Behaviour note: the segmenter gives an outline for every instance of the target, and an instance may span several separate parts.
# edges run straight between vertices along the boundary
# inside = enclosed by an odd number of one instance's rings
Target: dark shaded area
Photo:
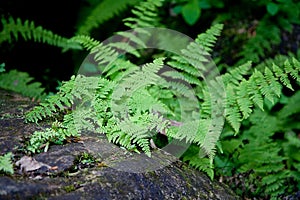
[[[14,41],[10,44],[6,42],[0,45],[2,46],[0,51],[1,55],[0,59],[0,63],[6,63],[6,70],[15,69],[28,72],[37,81],[41,82],[46,89],[47,92],[52,91],[54,92],[56,87],[58,86],[58,81],[67,80],[75,73],[74,71],[78,64],[74,62],[74,52],[70,51],[63,53],[60,48],[51,46],[47,44],[37,43],[30,41],[24,41],[21,36],[18,41]],[[63,37],[69,38],[73,36],[75,32],[78,14],[82,1],[80,0],[68,0],[60,1],[56,0],[52,1],[35,1],[37,0],[21,1],[14,0],[10,1],[0,1],[0,15],[7,18],[11,16],[15,19],[20,18],[23,23],[27,20],[35,22],[35,26],[41,26],[45,29],[50,31]]]
[[[47,92],[56,92],[56,87],[59,86],[59,82],[69,80],[71,76],[77,72],[87,53],[83,51],[70,50],[63,53],[61,48],[45,44],[32,41],[26,41],[20,36],[18,40],[11,43],[5,42],[1,44],[0,55],[0,64],[5,63],[7,70],[14,69],[27,72],[37,81],[42,83]],[[0,17],[7,18],[11,16],[15,19],[20,18],[24,24],[26,19],[34,22],[36,27],[40,26],[58,35],[69,39],[75,35],[79,24],[89,13],[93,9],[87,0],[41,1],[34,0],[24,1],[13,0],[11,1],[0,1]],[[130,9],[101,24],[101,30],[97,29],[92,31],[91,36],[97,40],[102,41],[110,37],[117,30],[126,30],[123,24],[122,19],[127,15],[131,13]]]

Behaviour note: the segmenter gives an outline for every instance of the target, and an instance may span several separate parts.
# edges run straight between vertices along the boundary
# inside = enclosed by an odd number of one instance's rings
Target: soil
[[[72,138],[62,145],[51,145],[48,151],[33,155],[26,155],[24,149],[26,142],[33,132],[49,126],[49,122],[44,122],[40,124],[24,123],[24,113],[32,108],[35,104],[32,100],[12,92],[0,90],[0,125],[1,129],[0,140],[0,156],[8,152],[13,152],[14,175],[0,174],[0,199],[99,199],[103,200],[110,199],[207,199],[221,200],[240,199],[227,186],[216,181],[211,181],[206,174],[192,168],[168,154],[160,150],[155,151],[152,158],[126,151],[108,142],[104,136],[91,133],[82,135],[78,138]],[[145,170],[147,166],[149,170]]]

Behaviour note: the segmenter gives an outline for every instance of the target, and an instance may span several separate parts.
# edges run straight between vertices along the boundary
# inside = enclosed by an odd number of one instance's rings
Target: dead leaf
[[[49,169],[51,170],[58,170],[58,166],[54,166]]]
[[[39,169],[44,166],[48,168],[48,169],[52,167],[44,163],[36,161],[34,158],[27,156],[23,156],[20,160],[16,162],[16,166],[20,166],[20,172],[26,172],[33,171]]]

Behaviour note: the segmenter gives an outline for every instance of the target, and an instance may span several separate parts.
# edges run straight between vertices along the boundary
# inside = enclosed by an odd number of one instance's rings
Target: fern
[[[274,24],[267,19],[262,19],[259,23],[256,29],[256,36],[253,37],[249,39],[243,47],[242,51],[238,54],[242,57],[241,58],[238,64],[246,62],[250,60],[254,63],[258,63],[262,58],[267,57],[266,55],[270,54],[273,45],[275,45],[279,44],[280,40],[280,31],[279,27],[275,24]]]
[[[136,17],[130,17],[123,20],[125,25],[133,29],[139,28],[154,27],[159,27],[157,11],[157,8],[162,6],[162,0],[157,0],[151,1],[147,0],[149,1],[142,2],[133,9],[132,12]]]
[[[122,38],[119,42],[110,43],[109,46],[116,48],[121,52],[130,53],[138,57],[140,56],[139,52],[134,49],[141,49],[146,47],[145,41],[151,36],[151,29],[149,30],[146,28],[156,27],[154,28],[161,27],[159,21],[158,10],[163,4],[163,0],[148,0],[144,2],[141,2],[137,5],[131,10],[132,14],[136,17],[130,17],[123,19],[124,25],[133,30],[125,32],[117,32],[116,35]]]
[[[76,107],[73,119],[80,131],[85,130],[95,130],[95,126],[99,125],[96,131],[108,134],[118,132],[120,136],[122,128],[117,123],[118,119],[114,116],[110,114],[106,115],[100,114],[99,110],[108,109],[112,109],[108,106],[111,99],[112,91],[116,89],[113,82],[103,78],[98,79],[95,77],[73,76],[70,81],[63,83],[59,92],[55,95],[48,97],[45,102],[36,107],[26,115],[26,122],[37,122],[46,117],[52,116],[56,113],[69,109],[75,103]],[[108,73],[107,78],[113,78],[110,71],[112,62],[116,60],[119,55],[116,51],[128,49],[129,46],[125,46],[121,43],[114,43],[107,45],[99,42],[87,36],[75,36],[69,42],[79,43],[93,54],[95,60],[98,65],[95,72]],[[130,68],[127,79],[119,80],[122,89],[129,84],[132,92],[137,88],[146,86],[155,83],[159,77],[155,74],[162,66],[162,59],[158,59],[152,64],[146,64],[140,72],[135,65],[128,65]],[[143,139],[145,138],[137,135],[141,134],[136,132],[131,133],[129,129],[126,137],[112,137],[112,140],[126,147],[130,147],[132,142],[136,144],[146,151],[145,153],[150,155],[149,144],[149,139]],[[150,12],[155,10],[155,7],[160,5],[157,2],[151,3],[141,3],[141,6],[136,6],[136,9],[144,11],[151,10],[147,13],[151,16]],[[125,33],[116,33],[125,37],[137,44],[145,46],[133,33],[123,34]],[[152,109],[159,104],[163,107],[161,103],[155,99],[152,100],[154,105],[144,109],[148,117],[152,118]],[[144,83],[141,85],[135,84],[136,87],[132,88],[131,81],[136,80],[140,75],[145,79],[137,83]],[[146,25],[139,22],[149,20],[145,18],[137,23],[139,26]],[[136,110],[135,104],[130,104],[130,110]],[[96,110],[96,116],[88,115],[87,109],[92,114]],[[144,14],[133,11],[143,19]],[[136,117],[144,113],[131,113]],[[86,108],[86,105],[92,105],[92,110]],[[49,129],[47,135],[52,135],[49,133],[56,133]],[[118,60],[120,65],[125,62],[120,59]],[[146,84],[142,81],[149,80]],[[116,102],[118,96],[114,96]],[[122,91],[119,95],[125,94]],[[119,90],[113,94],[118,94]],[[165,124],[162,120],[160,124]]]
[[[70,107],[73,101],[73,97],[71,94],[73,87],[74,89],[74,84],[75,76],[72,76],[70,80],[67,82],[63,83],[61,87],[60,86],[60,90],[57,94],[49,96],[45,100],[45,102],[40,103],[38,106],[34,107],[34,109],[30,112],[26,114],[25,119],[26,122],[34,122],[36,123],[46,117],[51,116],[52,116],[60,110],[64,110],[66,107],[64,106],[68,106]]]
[[[80,45],[76,43],[70,41],[66,38],[60,36],[51,32],[51,31],[43,29],[41,26],[36,27],[33,21],[29,21],[27,20],[23,23],[20,18],[15,19],[12,17],[8,17],[10,18],[6,19],[2,16],[1,20],[3,27],[2,31],[0,33],[0,44],[6,41],[10,42],[11,43],[13,39],[18,40],[20,35],[25,41],[29,40],[33,40],[35,42],[40,42],[59,47],[63,48],[63,52],[69,49],[81,49]]]
[[[265,68],[264,74],[256,69],[250,77],[247,73],[251,65],[250,63],[241,66],[235,70],[230,71],[221,77],[215,77],[217,73],[206,73],[212,69],[206,69],[204,63],[210,67],[206,52],[192,43],[183,51],[183,58],[175,57],[172,64],[177,67],[189,66],[185,74],[202,81],[211,76],[217,80],[207,80],[208,87],[204,87],[199,81],[195,86],[204,94],[198,96],[202,102],[203,114],[200,118],[190,119],[173,127],[170,120],[163,118],[158,120],[146,121],[152,119],[157,108],[164,108],[168,117],[177,112],[176,108],[171,112],[173,106],[164,104],[165,100],[160,99],[156,96],[151,96],[158,93],[150,92],[152,88],[161,88],[151,87],[157,83],[163,83],[165,91],[172,90],[170,98],[175,94],[185,96],[191,103],[190,89],[180,82],[163,80],[157,73],[162,69],[164,58],[159,58],[139,68],[130,63],[126,69],[131,69],[130,73],[114,83],[106,79],[94,77],[79,77],[68,82],[69,86],[62,86],[58,96],[49,97],[47,104],[42,104],[26,116],[27,120],[36,122],[40,118],[52,115],[59,110],[63,110],[65,106],[70,107],[73,103],[72,97],[84,101],[77,103],[78,114],[74,119],[82,130],[92,130],[95,126],[98,132],[107,134],[109,140],[127,148],[141,148],[146,154],[150,155],[149,139],[154,135],[147,133],[150,132],[164,133],[173,138],[197,144],[200,150],[209,156],[209,169],[213,168],[212,162],[216,152],[216,145],[222,131],[222,114],[229,122],[237,134],[243,120],[248,118],[257,104],[261,109],[263,98],[274,102],[279,95],[282,87],[285,83],[269,68]],[[116,51],[87,37],[78,36],[77,39],[82,39],[82,44],[96,55],[96,60],[102,64],[110,63],[104,72],[110,72],[114,68],[110,64]],[[292,64],[288,60],[282,68],[289,75],[289,79],[298,80],[295,70],[299,70],[297,61],[293,60]],[[222,113],[221,103],[215,108],[209,106],[209,102],[220,99],[222,95],[222,89],[226,91],[227,96],[225,105],[226,113]],[[206,41],[204,36],[198,42],[205,40],[206,50],[210,50],[212,44],[217,39],[213,37]],[[192,80],[187,78],[183,79],[175,73],[162,73],[163,76],[168,76],[174,79]],[[210,30],[218,36],[222,26],[216,25]],[[87,115],[90,112],[99,109],[96,117]],[[86,108],[85,103],[92,106],[92,110],[82,111]],[[150,95],[146,102],[141,96]],[[103,115],[101,111],[114,113],[114,114]],[[100,52],[108,52],[109,59]],[[194,52],[189,55],[194,49],[198,50],[199,56]],[[224,89],[222,85],[223,76],[226,84]],[[196,74],[192,69],[193,67],[201,73]],[[120,59],[118,65],[123,65],[124,61]],[[109,73],[108,78],[116,78]],[[113,100],[113,104],[106,103]],[[199,162],[199,167],[204,163]],[[185,67],[179,70],[185,71]],[[155,127],[163,127],[156,130]],[[81,111],[79,106],[83,106]],[[115,65],[116,68],[121,68]]]
[[[204,33],[200,34],[195,41],[190,43],[186,48],[182,50],[182,56],[174,56],[172,61],[167,63],[181,72],[186,75],[180,77],[176,73],[163,73],[163,75],[176,79],[186,80],[188,84],[195,84],[202,87],[200,90],[202,90],[203,94],[209,94],[212,88],[223,88],[221,83],[218,81],[211,81],[210,79],[215,79],[217,74],[213,69],[211,72],[212,62],[208,59],[209,54],[212,50],[212,48],[223,27],[221,24],[216,24],[209,29]],[[201,120],[201,126],[197,126],[192,129],[191,133],[197,132],[191,136],[187,131],[181,131],[172,137],[183,139],[183,135],[187,141],[195,142],[202,147],[212,160],[215,151],[215,144],[221,132],[220,122],[222,124],[222,119],[217,117],[218,121],[216,125],[214,120]],[[217,98],[220,96],[216,93],[208,98],[208,95],[204,96],[206,101],[203,102],[203,108],[207,108],[206,111],[202,109],[202,113],[207,113],[208,119],[215,116],[211,116],[211,114],[215,115],[219,111],[215,112],[211,112],[210,102],[206,100],[215,100],[210,97]],[[181,94],[184,95],[188,94],[189,89],[183,89],[185,86],[179,83],[169,82],[170,86]],[[202,80],[204,79],[207,81],[208,87],[203,87],[201,83],[193,80]],[[194,122],[194,124],[198,124],[200,122]]]
[[[117,122],[118,130],[116,135],[116,132],[108,133],[107,135],[109,140],[120,144],[128,149],[133,148],[134,144],[142,150],[146,155],[151,156],[150,145],[150,140],[153,136],[153,134],[148,134],[153,131],[160,132],[168,127],[169,123],[157,115],[146,112],[143,114],[137,114],[124,120]]]
[[[115,131],[110,131],[107,133],[110,141],[114,141],[126,147],[131,147],[132,144],[136,144],[148,155],[150,155],[150,138],[154,135],[148,133],[154,131],[162,133],[168,126],[168,121],[164,120],[160,115],[153,114],[157,112],[169,112],[168,107],[162,103],[162,102],[155,98],[147,91],[149,87],[157,82],[160,78],[156,74],[163,65],[163,58],[159,59],[155,60],[151,63],[145,64],[141,69],[134,72],[122,80],[120,84],[113,94],[113,103],[112,108],[117,118],[113,120],[114,122]]]
[[[99,104],[108,97],[108,93],[114,88],[114,84],[108,80],[81,76],[72,76],[70,80],[63,83],[58,93],[48,97],[45,101],[41,103],[32,110],[26,114],[25,119],[26,122],[37,122],[45,118],[50,116],[52,117],[62,112],[68,112],[72,106],[76,107],[71,114],[65,114],[62,122],[57,121],[53,122],[52,127],[41,131],[37,131],[33,133],[27,146],[27,150],[34,153],[39,152],[44,145],[45,152],[51,143],[60,144],[70,137],[78,137],[82,131],[94,131],[101,132],[102,129],[96,128],[99,119],[100,122],[106,120],[101,118],[97,119],[97,114],[101,113],[103,114],[99,108],[104,109],[103,104]],[[95,116],[94,112],[94,108],[98,108]],[[94,98],[95,92],[99,92],[97,96]]]
[[[215,25],[206,34],[211,36],[206,40],[205,34],[200,35],[203,37],[198,36],[200,44],[205,44],[204,48],[200,48],[193,44],[189,45],[183,52],[183,58],[176,56],[172,57],[175,59],[167,64],[185,73],[185,76],[180,76],[178,73],[165,73],[166,75],[175,79],[180,79],[188,82],[188,83],[197,85],[202,94],[198,96],[202,102],[202,108],[206,109],[200,113],[206,113],[206,115],[200,115],[207,119],[213,119],[212,114],[222,123],[222,119],[217,117],[216,111],[212,112],[210,104],[214,100],[210,97],[221,99],[225,97],[222,93],[222,82],[224,82],[226,95],[225,104],[225,111],[224,116],[235,132],[236,135],[239,131],[243,121],[249,118],[256,106],[264,111],[264,104],[265,98],[274,104],[281,95],[283,86],[291,87],[290,80],[298,81],[299,75],[299,68],[297,59],[286,60],[283,65],[275,69],[275,70],[266,66],[261,66],[262,72],[255,69],[252,73],[250,70],[252,66],[250,61],[221,75],[222,81],[217,77],[213,80],[207,83],[209,87],[204,87],[198,82],[185,78],[186,75],[194,78],[192,79],[205,80],[205,78],[217,76],[213,71],[207,74],[209,67],[207,68],[204,66],[210,66],[207,56],[207,51],[211,51],[212,44],[216,41],[216,37],[212,37],[211,34],[218,36],[220,33],[221,26]],[[214,125],[214,131],[210,131],[210,124],[214,123],[209,120],[201,122],[206,128],[197,130],[197,134],[188,134],[188,132],[177,133],[173,137],[186,140],[197,144],[202,148],[198,151],[204,151],[210,158],[212,163],[215,153],[215,148],[223,127]],[[197,166],[197,162],[193,162],[193,166]],[[199,168],[203,163],[199,161]],[[177,87],[183,87],[181,83]],[[172,83],[173,87],[177,84]],[[222,108],[219,112],[222,114]],[[212,95],[219,96],[216,98]],[[203,42],[200,43],[200,38]],[[212,90],[216,92],[211,93]]]
[[[133,8],[132,13],[137,17],[131,17],[124,19],[124,24],[128,27],[133,29],[132,31],[122,32],[117,32],[115,35],[121,38],[116,41],[107,44],[101,43],[90,37],[85,35],[79,35],[71,38],[70,42],[78,43],[88,50],[92,54],[95,61],[98,65],[97,68],[97,72],[104,72],[111,67],[112,62],[116,60],[122,53],[130,53],[138,57],[140,56],[138,52],[134,49],[145,48],[146,46],[142,39],[141,41],[142,35],[149,35],[148,31],[142,28],[158,26],[157,10],[162,4],[162,0],[156,0],[154,1],[150,1],[142,2]],[[108,1],[101,2],[106,5]],[[106,67],[100,67],[104,65]],[[139,36],[136,35],[139,34]]]
[[[76,99],[86,99],[86,101],[92,98],[95,92],[99,87],[99,89],[110,82],[104,79],[99,79],[95,77],[86,78],[80,75],[78,76],[72,76],[70,80],[63,83],[58,92],[54,95],[49,96],[45,101],[41,103],[37,106],[30,112],[26,114],[26,122],[37,122],[42,119],[46,117],[52,116],[56,113],[63,110],[70,109]],[[108,89],[110,86],[108,84]],[[85,102],[80,102],[83,103]]]
[[[56,121],[54,123],[53,121],[51,128],[47,128],[42,131],[35,131],[30,138],[30,139],[27,144],[27,151],[31,152],[32,153],[38,153],[42,151],[47,152],[50,144],[63,144],[67,138],[80,136],[77,131],[73,123],[73,125],[69,124],[71,123],[64,124],[60,122]],[[65,117],[66,119],[70,116],[66,115]]]
[[[2,156],[0,156],[0,171],[5,172],[3,173],[13,174],[14,172],[12,161],[11,159],[13,155],[11,152],[9,152]]]
[[[112,90],[122,97],[123,93],[118,93],[115,87],[115,83],[98,77],[73,76],[71,80],[63,83],[58,93],[49,97],[42,103],[26,114],[26,122],[37,122],[48,116],[52,116],[57,113],[68,109],[72,106],[77,107],[73,112],[73,117],[71,121],[76,124],[76,127],[80,132],[86,130],[95,131],[107,134],[109,139],[126,147],[131,147],[133,143],[137,144],[147,155],[150,155],[150,147],[148,131],[157,130],[162,132],[167,126],[166,122],[162,118],[152,114],[153,109],[162,108],[165,106],[155,99],[147,98],[149,104],[145,107],[139,107],[139,104],[143,106],[145,102],[139,103],[140,97],[133,95],[128,95],[131,99],[128,104],[131,117],[121,121],[117,118],[118,114],[112,115],[102,115],[109,109],[116,108],[122,108],[122,104],[112,108],[108,107],[109,103],[112,99]],[[45,130],[44,132],[38,132],[34,133],[30,141],[28,150],[35,152],[43,144],[53,143],[53,139],[61,138],[64,139],[67,132],[71,135],[76,133],[74,126],[60,126],[57,132],[53,127]],[[157,79],[154,73],[157,72],[162,65],[162,59],[158,59],[152,64],[148,64],[143,67],[141,71],[137,71],[124,81],[119,88],[123,89],[126,85],[133,86],[130,81],[137,77],[145,77],[140,81],[145,81],[146,78],[150,81],[142,87],[141,92],[145,94],[145,87]],[[141,82],[136,82],[137,84],[130,93],[135,92],[136,87],[141,87]],[[113,102],[117,103],[119,96],[113,96]],[[121,110],[121,118],[125,116],[122,109]],[[142,130],[133,128],[141,126]],[[127,136],[122,137],[121,131]],[[114,136],[115,130],[119,134]],[[96,110],[96,115],[92,114]],[[146,118],[146,122],[141,120]],[[141,123],[142,126],[135,123]],[[133,126],[128,126],[129,123]],[[142,128],[145,126],[149,128]]]
[[[121,59],[117,59],[113,64],[108,66],[103,70],[102,75],[104,75],[106,78],[111,79],[117,82],[121,81],[122,80],[126,77],[131,74],[135,71],[139,69],[140,68],[128,60]],[[123,73],[118,73],[121,72]]]
[[[214,168],[212,167],[210,162],[211,162],[209,158],[205,158],[204,156],[206,156],[200,153],[202,152],[197,145],[192,144],[189,148],[183,155],[183,160],[184,162],[188,162],[189,164],[190,165],[199,170],[203,171],[208,174],[208,176],[212,179],[214,179]]]
[[[37,82],[33,82],[33,78],[29,76],[29,74],[25,72],[21,72],[17,70],[10,70],[9,72],[3,73],[0,72],[0,88],[13,91],[21,94],[25,96],[34,98],[39,99],[43,99],[47,96],[44,92],[44,88],[41,87],[41,83]]]
[[[178,77],[185,80],[190,84],[195,84],[193,83],[200,84],[197,80],[205,78],[204,74],[208,71],[207,67],[209,66],[210,62],[207,58],[212,49],[212,47],[216,41],[221,32],[223,25],[217,24],[208,29],[205,33],[199,34],[196,40],[188,45],[187,48],[182,50],[182,57],[178,56],[172,56],[173,60],[167,63],[169,65],[175,69],[180,70],[180,72],[183,72],[184,76]],[[173,77],[169,73],[168,76],[176,79],[177,77]],[[188,81],[193,79],[194,81]]]
[[[266,104],[274,105],[282,96],[282,90],[286,88],[293,89],[299,82],[299,62],[295,59],[287,59],[282,62],[269,61],[253,69],[252,62],[246,62],[233,69],[228,70],[225,74],[220,75],[210,58],[213,48],[223,28],[223,24],[215,24],[204,33],[200,34],[195,41],[191,42],[180,51],[180,55],[173,56],[169,59],[161,56],[148,63],[139,66],[128,60],[127,52],[137,57],[146,52],[133,50],[147,47],[147,43],[151,39],[151,32],[148,28],[159,24],[157,9],[162,5],[162,1],[152,1],[148,0],[134,7],[133,12],[135,16],[124,20],[126,26],[135,30],[128,32],[116,32],[117,38],[121,38],[121,43],[117,41],[101,43],[89,36],[79,35],[74,37],[69,41],[81,44],[83,48],[87,49],[92,57],[94,75],[102,75],[87,77],[83,69],[82,75],[72,77],[70,81],[64,82],[57,94],[49,97],[42,103],[27,114],[25,119],[29,122],[36,122],[50,116],[54,116],[61,112],[68,113],[72,107],[72,115],[67,114],[57,129],[53,128],[45,130],[46,134],[36,133],[35,139],[29,146],[34,147],[31,151],[39,151],[40,147],[57,141],[61,141],[73,134],[80,134],[85,131],[92,131],[105,134],[109,141],[129,149],[143,152],[147,155],[151,156],[150,140],[158,134],[166,135],[170,141],[175,140],[180,140],[191,146],[181,158],[193,166],[208,173],[210,177],[214,177],[214,159],[218,152],[217,147],[226,153],[231,148],[233,156],[235,150],[244,153],[239,157],[240,161],[236,167],[242,172],[248,172],[251,168],[255,169],[255,177],[266,177],[261,183],[262,193],[271,192],[275,197],[287,188],[279,187],[286,181],[280,170],[286,168],[283,164],[288,161],[287,157],[280,155],[282,151],[280,145],[271,142],[275,133],[279,131],[285,132],[277,119],[265,115],[261,118],[263,111],[269,111]],[[230,130],[230,136],[241,137],[234,141],[234,147],[226,147],[226,142],[221,145],[219,140],[225,138],[223,130],[224,118],[226,129]],[[165,62],[175,70],[165,70],[164,66]],[[244,123],[254,125],[248,130],[244,127]],[[250,157],[258,159],[251,163]],[[279,181],[278,185],[274,184],[277,177]],[[238,135],[239,132],[244,132],[245,136]],[[288,175],[294,174],[292,169]],[[250,150],[257,147],[257,151]],[[295,174],[293,180],[297,178]]]
[[[226,106],[226,110],[227,112],[226,117],[229,122],[235,131],[238,132],[240,126],[243,119],[247,119],[250,115],[252,111],[252,107],[256,105],[263,110],[263,99],[266,98],[273,104],[281,95],[283,86],[287,86],[288,88],[293,89],[290,80],[295,80],[296,82],[299,78],[298,74],[299,70],[298,62],[296,59],[292,59],[292,61],[286,60],[284,66],[280,66],[284,69],[283,70],[273,63],[273,69],[266,67],[263,73],[257,70],[256,69],[248,79],[242,79],[237,87],[232,83],[227,83],[226,89],[227,93]],[[229,79],[235,82],[235,80],[241,79],[240,75],[233,75],[229,72],[224,75],[226,83]],[[292,68],[294,70],[288,70],[288,68]]]
[[[298,105],[300,94],[298,90],[293,96],[289,97],[283,108],[274,113],[269,113],[256,108],[243,126],[243,131],[235,138],[224,135],[221,142],[225,156],[221,154],[216,157],[219,159],[229,158],[226,162],[228,167],[227,171],[239,173],[251,173],[243,182],[249,185],[257,191],[252,194],[255,197],[267,197],[271,199],[278,199],[281,195],[297,190],[296,185],[290,183],[299,183],[299,178],[300,172],[298,166],[300,160],[297,153],[299,149],[300,145],[299,139],[294,131],[300,128],[298,123],[290,123],[299,112]],[[216,167],[222,169],[221,162],[216,162]]]
[[[0,73],[5,72],[5,63],[2,63],[0,66]]]
[[[95,28],[99,27],[100,24],[112,18],[121,12],[127,9],[128,9],[128,7],[133,5],[137,3],[139,1],[135,0],[126,0],[116,1],[104,0],[94,6],[94,4],[92,10],[81,25],[79,25],[78,29],[77,34],[82,35],[90,35],[91,30],[95,29]]]
[[[92,53],[96,53],[95,57],[95,61],[100,65],[104,63],[99,61],[109,58],[112,60],[116,60],[114,58],[120,54],[116,54],[116,50],[124,52],[128,52],[133,54],[136,56],[140,55],[132,49],[139,48],[131,45],[137,45],[144,49],[145,45],[144,43],[140,38],[142,36],[138,37],[134,34],[150,34],[145,30],[140,28],[152,27],[158,26],[158,21],[156,12],[158,7],[162,6],[162,0],[156,0],[154,1],[150,1],[142,2],[133,8],[132,13],[137,17],[131,17],[124,19],[124,23],[128,28],[134,29],[133,32],[127,31],[129,32],[118,32],[115,34],[121,36],[120,42],[109,43],[108,45],[98,43],[96,45],[95,40],[83,35],[76,36],[70,41],[79,42]],[[100,8],[108,3],[108,1],[105,1],[98,5]],[[129,45],[130,42],[133,42],[134,44]],[[123,3],[127,4],[128,2],[124,1]]]

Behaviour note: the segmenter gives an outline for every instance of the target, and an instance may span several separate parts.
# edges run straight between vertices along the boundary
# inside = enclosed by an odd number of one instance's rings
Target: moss
[[[75,191],[75,186],[73,185],[67,185],[69,186],[64,186],[63,189],[68,193],[74,191]]]

